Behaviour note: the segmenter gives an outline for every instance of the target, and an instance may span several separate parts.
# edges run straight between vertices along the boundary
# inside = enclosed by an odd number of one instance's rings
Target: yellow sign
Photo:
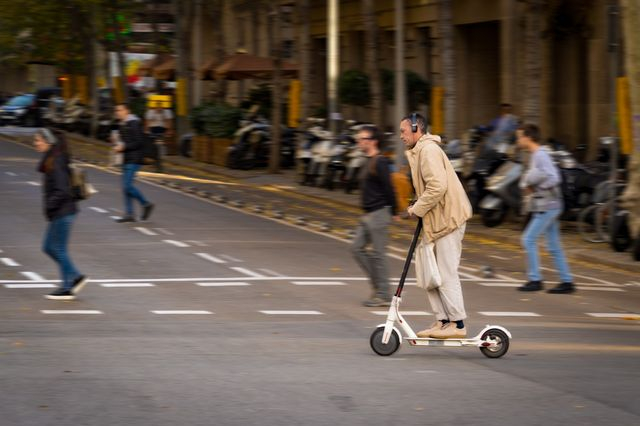
[[[301,83],[299,80],[293,80],[290,85],[289,96],[288,123],[288,127],[293,128],[297,128],[300,115],[300,105]]]
[[[431,133],[436,134],[440,134],[444,133],[444,115],[443,110],[444,88],[442,87],[435,86],[432,88],[431,107]]]
[[[185,78],[177,78],[176,95],[176,115],[181,117],[187,116],[188,112],[187,107],[187,95],[186,91],[187,87]]]
[[[172,107],[172,97],[169,95],[149,95],[147,102],[147,108],[164,108],[168,109]]]
[[[616,82],[617,94],[618,120],[620,139],[620,149],[621,153],[627,155],[631,153],[632,149],[632,137],[631,104],[629,90],[629,81],[627,77],[619,77]]]

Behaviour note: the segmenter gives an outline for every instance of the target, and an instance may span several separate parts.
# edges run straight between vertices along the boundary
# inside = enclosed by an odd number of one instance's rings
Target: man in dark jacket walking
[[[144,136],[142,123],[138,117],[130,113],[129,107],[125,104],[119,104],[115,106],[115,113],[116,117],[120,122],[119,133],[123,144],[117,145],[115,151],[124,153],[123,164],[122,181],[125,200],[125,215],[116,221],[120,223],[132,222],[136,221],[133,208],[133,199],[136,199],[141,205],[143,210],[141,217],[142,220],[147,220],[153,211],[154,204],[150,203],[138,189],[133,184],[136,174],[143,163],[144,153]]]
[[[360,266],[368,275],[374,290],[372,297],[364,302],[365,306],[372,307],[389,306],[391,298],[389,291],[389,281],[386,258],[386,248],[390,223],[396,212],[396,200],[390,176],[390,165],[388,159],[381,155],[379,144],[382,137],[375,126],[364,126],[359,131],[357,136],[358,146],[368,158],[367,164],[363,167],[362,184],[362,206],[365,213],[361,220],[352,243],[351,252]]]

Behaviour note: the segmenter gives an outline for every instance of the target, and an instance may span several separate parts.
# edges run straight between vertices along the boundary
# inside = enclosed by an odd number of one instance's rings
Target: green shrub
[[[191,125],[197,134],[220,138],[227,138],[232,136],[238,128],[238,124],[242,116],[241,109],[225,103],[213,103],[205,103],[192,109],[190,116]]]
[[[430,105],[431,84],[417,73],[408,69],[405,73],[406,79],[406,85],[408,106],[411,111],[417,110],[420,105]],[[388,69],[381,69],[382,90],[384,101],[393,102],[395,98],[395,73]]]
[[[365,106],[369,105],[371,100],[370,93],[370,87],[369,78],[367,74],[359,70],[347,70],[340,75],[338,81],[338,91],[340,102],[343,104],[357,106]]]

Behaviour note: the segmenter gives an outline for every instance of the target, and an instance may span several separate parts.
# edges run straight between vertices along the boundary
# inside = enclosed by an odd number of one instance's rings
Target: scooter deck
[[[449,346],[453,347],[468,346],[481,346],[482,340],[471,338],[457,339],[453,339],[419,338],[403,337],[403,340],[414,346]]]

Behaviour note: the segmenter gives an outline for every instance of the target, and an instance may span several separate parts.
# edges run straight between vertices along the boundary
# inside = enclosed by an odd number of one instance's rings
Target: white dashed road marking
[[[41,184],[37,182],[31,181],[30,181],[26,182],[26,183],[32,186],[41,186]]]
[[[401,315],[406,316],[429,316],[433,315],[432,313],[424,311],[400,311]],[[386,316],[388,313],[388,311],[370,311],[372,314],[380,316]]]
[[[292,281],[292,284],[300,286],[342,286],[346,285],[346,283],[339,281]]]
[[[267,275],[268,275],[276,277],[280,277],[283,275],[269,269],[259,268],[259,270]]]
[[[72,314],[87,315],[92,315],[103,314],[103,312],[98,310],[41,310],[41,313],[46,314],[69,314],[74,315]]]
[[[26,271],[27,272],[21,272],[22,275],[28,278],[33,281],[45,281],[45,278],[38,274],[34,272],[30,272]]]
[[[110,288],[123,288],[144,287],[153,287],[156,285],[152,283],[104,283],[100,284],[101,287]]]
[[[158,235],[157,233],[151,230],[144,227],[136,227],[133,229],[135,229],[141,233],[149,236],[153,236]]]
[[[627,319],[625,318],[634,319],[640,319],[640,315],[639,314],[631,313],[587,313],[589,316],[597,318],[620,318]]]
[[[190,247],[189,245],[183,242],[174,240],[163,240],[165,243],[173,245],[177,247]]]
[[[201,258],[209,261],[214,263],[221,264],[227,263],[226,261],[219,258],[206,253],[194,253],[195,255],[200,257]]]
[[[7,266],[22,266],[11,258],[0,258],[0,262],[4,263]]]
[[[8,174],[6,175],[13,176],[17,176],[17,174],[13,172],[8,171],[4,173]]]
[[[232,256],[224,254],[222,254],[218,256],[220,257],[227,260],[227,261],[234,262],[241,262],[243,261]]]
[[[513,283],[500,283],[486,282],[482,282],[477,284],[488,287],[519,287],[523,284]]]
[[[249,276],[257,278],[265,278],[265,276],[252,271],[245,268],[239,267],[231,267],[230,269],[236,270],[235,271],[246,275]]]
[[[99,207],[88,207],[92,210],[98,213],[108,213],[108,211]]]
[[[203,310],[154,310],[150,312],[154,313],[152,314],[163,315],[210,315],[214,313],[209,311]]]
[[[318,311],[310,310],[261,310],[260,313],[267,315],[323,315],[323,313]]]
[[[200,283],[196,283],[197,286],[206,287],[222,287],[241,286],[249,286],[252,284],[245,282],[202,282]]]
[[[53,288],[57,287],[55,284],[39,283],[35,284],[4,284],[5,289],[6,288],[25,289],[46,288]]]
[[[539,317],[540,315],[536,313],[532,312],[495,312],[486,311],[482,312],[477,312],[480,314],[485,316],[508,317]]]

